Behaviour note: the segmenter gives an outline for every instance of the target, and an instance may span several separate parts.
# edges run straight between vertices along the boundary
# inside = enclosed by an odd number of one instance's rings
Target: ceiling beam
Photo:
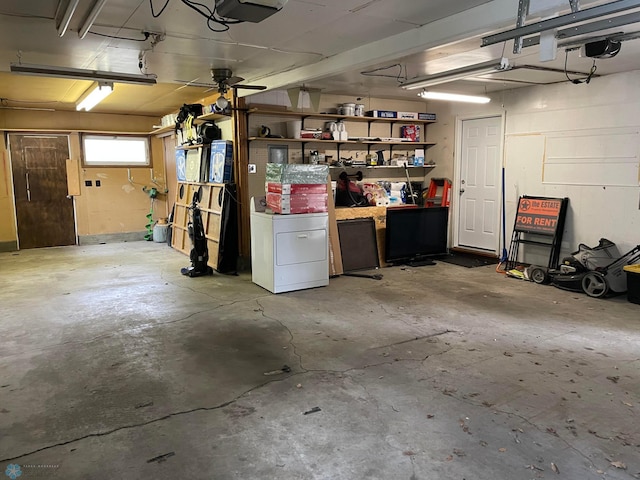
[[[487,46],[538,33],[562,27],[608,15],[611,15],[640,7],[640,0],[618,0],[609,3],[582,10],[578,12],[551,18],[520,27],[484,37],[482,40],[482,47]]]
[[[513,25],[517,6],[514,0],[493,0],[479,6],[405,32],[340,53],[310,65],[296,68],[284,72],[251,79],[252,83],[259,82],[270,90],[328,77],[355,69],[363,69],[375,64],[394,60],[432,48],[460,41],[473,36],[477,36]],[[239,97],[244,95],[239,92]]]

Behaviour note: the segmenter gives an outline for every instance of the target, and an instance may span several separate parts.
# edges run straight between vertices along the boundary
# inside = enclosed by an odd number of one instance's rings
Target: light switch
[[[255,164],[249,164],[248,167],[248,172],[251,174],[255,174],[257,172],[257,168]]]

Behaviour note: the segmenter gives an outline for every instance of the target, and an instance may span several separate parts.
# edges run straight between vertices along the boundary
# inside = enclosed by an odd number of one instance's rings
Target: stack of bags
[[[275,213],[284,214],[322,213],[327,211],[328,194],[327,183],[329,172],[329,167],[325,165],[309,165],[295,164],[285,165],[268,163],[266,171],[266,197],[267,207]]]

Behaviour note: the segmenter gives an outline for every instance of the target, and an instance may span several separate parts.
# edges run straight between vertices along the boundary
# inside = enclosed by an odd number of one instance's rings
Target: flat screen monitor
[[[417,262],[436,256],[447,254],[448,216],[448,207],[430,207],[428,208],[396,208],[386,209],[385,261],[389,263],[398,263]]]

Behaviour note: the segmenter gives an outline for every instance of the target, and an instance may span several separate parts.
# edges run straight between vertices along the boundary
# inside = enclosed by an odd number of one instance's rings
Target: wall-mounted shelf
[[[392,169],[405,168],[401,165],[351,165],[349,166],[329,166],[330,170],[341,170],[349,168],[354,169]],[[429,165],[419,166],[407,166],[408,169],[418,169],[433,168],[437,166],[434,163]]]
[[[392,118],[386,118],[359,116],[352,116],[324,113],[300,112],[273,110],[249,109],[248,114],[271,116],[279,116],[294,117],[304,119],[308,118],[327,119],[360,122],[372,122],[395,123],[405,123],[409,124],[416,123],[421,123],[426,124],[431,123],[435,123],[435,120],[404,119]]]
[[[367,153],[370,153],[371,147],[375,145],[382,146],[388,146],[391,153],[394,147],[399,147],[402,149],[424,148],[424,150],[437,144],[431,142],[421,142],[379,141],[333,140],[323,140],[308,138],[297,139],[281,138],[253,137],[248,137],[249,142],[254,141],[276,143],[297,143],[301,144],[301,148],[304,150],[306,144],[323,144],[335,146],[339,156],[342,145],[358,145],[366,148]]]
[[[214,113],[209,113],[200,116],[196,118],[196,121],[215,121],[226,120],[231,119],[231,116],[222,114]],[[152,131],[148,134],[153,135],[161,135],[167,133],[173,132],[175,129],[175,125],[169,125]]]

